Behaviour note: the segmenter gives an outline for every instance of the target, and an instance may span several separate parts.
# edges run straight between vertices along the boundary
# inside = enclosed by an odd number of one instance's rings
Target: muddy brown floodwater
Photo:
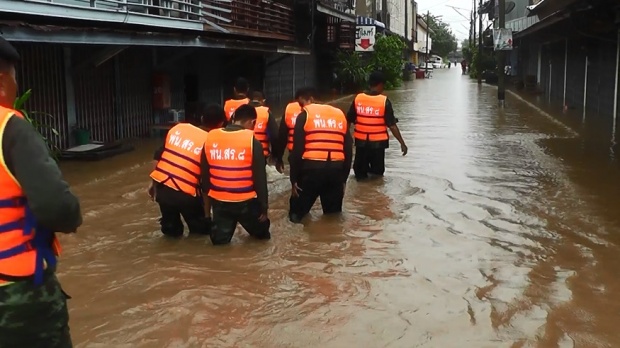
[[[495,88],[477,85],[455,69],[437,70],[433,79],[413,81],[390,94],[411,154],[402,158],[395,140],[388,152],[388,171],[381,181],[348,184],[344,215],[325,219],[316,208],[306,226],[292,225],[286,218],[289,185],[286,177],[270,171],[270,196],[273,239],[268,243],[255,242],[239,231],[230,246],[215,248],[206,238],[194,237],[173,241],[160,237],[157,206],[146,199],[145,189],[155,142],[143,143],[135,152],[99,163],[65,163],[62,168],[83,203],[84,223],[77,235],[61,237],[66,250],[58,274],[70,296],[71,326],[76,347],[319,347],[323,348],[428,347],[620,347],[620,330],[616,329],[620,313],[620,262],[618,208],[617,167],[585,161],[562,149],[578,148],[576,133],[509,96],[505,110],[497,110]],[[586,180],[594,173],[607,180]],[[605,188],[600,182],[616,183]]]

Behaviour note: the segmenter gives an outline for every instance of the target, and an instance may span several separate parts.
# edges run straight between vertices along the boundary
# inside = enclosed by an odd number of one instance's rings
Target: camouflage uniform
[[[31,280],[26,280],[0,287],[0,348],[72,348],[68,322],[67,296],[62,289],[55,273],[49,272],[45,277],[44,283],[36,287]]]

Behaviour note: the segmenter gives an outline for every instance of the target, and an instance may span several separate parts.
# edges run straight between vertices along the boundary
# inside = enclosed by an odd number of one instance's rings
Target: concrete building
[[[325,0],[274,1],[160,0],[102,0],[92,1],[70,0],[0,0],[0,29],[4,37],[16,45],[23,57],[18,74],[21,90],[32,89],[33,93],[27,109],[53,115],[46,122],[61,134],[57,137],[48,134],[61,150],[75,144],[73,133],[78,129],[88,129],[93,141],[108,142],[149,135],[154,125],[165,122],[177,110],[183,110],[186,117],[191,117],[202,104],[219,102],[231,96],[233,81],[240,76],[248,78],[253,89],[263,89],[271,105],[289,102],[295,89],[304,85],[320,86],[321,81],[331,74],[329,64],[317,64],[317,60],[338,48],[353,49],[355,17],[351,4]]]
[[[406,42],[408,48],[407,58],[413,49],[414,33],[413,29],[415,21],[415,2],[411,0],[367,0],[365,1],[358,1],[355,5],[355,12],[358,18],[357,23],[357,27],[376,26],[376,34],[380,33],[390,35],[396,35],[400,37]]]
[[[506,64],[512,66],[513,81],[517,84],[525,85],[526,89],[537,89],[550,104],[569,110],[577,110],[582,112],[583,121],[589,121],[605,126],[616,138],[618,119],[618,85],[620,54],[620,6],[616,0],[540,0],[531,5],[525,0],[515,0],[515,7],[506,17],[506,25],[513,30],[513,38],[515,49],[508,56]],[[486,11],[494,17],[493,2],[489,2]]]
[[[430,37],[430,32],[426,22],[423,16],[417,14],[416,27],[416,39],[413,50],[414,52],[414,63],[418,65],[423,63],[427,60],[430,55],[432,51],[432,40]]]

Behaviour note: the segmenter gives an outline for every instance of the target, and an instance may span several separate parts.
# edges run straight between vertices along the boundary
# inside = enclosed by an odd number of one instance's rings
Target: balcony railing
[[[218,31],[241,35],[293,41],[295,33],[293,0],[102,0],[0,0],[0,12],[24,14],[101,22],[129,24],[201,31],[205,30]]]
[[[214,24],[227,30],[232,33],[242,35],[269,38],[280,40],[293,40],[295,32],[294,19],[294,14],[292,6],[293,0],[281,0],[277,1],[267,0],[202,0],[202,10],[203,18],[207,24]]]
[[[46,16],[95,21],[153,26],[184,29],[203,30],[202,17],[202,6],[199,0],[15,0],[11,1],[0,1],[0,11],[4,12]]]

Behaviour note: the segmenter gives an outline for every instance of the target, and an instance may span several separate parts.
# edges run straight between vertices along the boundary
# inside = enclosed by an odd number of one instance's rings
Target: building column
[[[616,141],[615,140],[617,121],[618,97],[619,78],[620,58],[620,31],[619,29],[617,36],[616,62],[615,77],[614,100],[613,112],[612,133],[612,141]]]
[[[563,108],[567,107],[566,106],[566,102],[567,82],[567,73],[568,53],[568,39],[566,39],[565,42],[565,51],[564,70],[564,81],[563,100]]]
[[[583,105],[583,111],[582,122],[585,122],[586,118],[587,102],[587,94],[588,76],[588,72],[589,58],[586,54],[585,61],[585,73],[584,84]]]
[[[64,73],[66,100],[65,99],[67,114],[67,126],[69,141],[69,148],[76,144],[73,136],[73,132],[77,127],[77,121],[76,106],[75,93],[72,69],[72,51],[70,46],[63,46],[64,69]]]

